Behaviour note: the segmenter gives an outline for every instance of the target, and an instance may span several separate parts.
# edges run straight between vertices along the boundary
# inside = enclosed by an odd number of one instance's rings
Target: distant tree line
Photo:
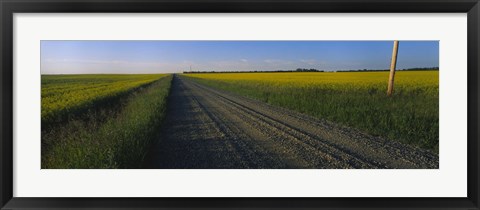
[[[264,73],[283,72],[324,72],[324,70],[320,70],[311,68],[311,69],[302,68],[298,68],[294,70],[272,70],[264,71],[260,70],[248,71],[183,71],[184,74],[195,73]]]
[[[410,68],[398,69],[396,70],[405,71],[420,71],[435,70],[439,70],[439,67],[416,67],[414,68]],[[389,69],[352,69],[348,70],[338,70],[336,71],[343,72],[368,72],[385,71],[389,71]]]
[[[309,69],[303,68],[298,68],[294,71],[299,72],[325,72],[322,70],[318,70],[313,68]]]
[[[183,71],[184,74],[201,73],[265,73],[286,72],[325,72],[325,70],[320,70],[312,68],[309,69],[305,68],[298,68],[294,70],[278,70],[264,71],[260,70],[248,71]],[[366,72],[385,71],[389,71],[389,69],[352,69],[348,70],[342,70],[330,71],[333,72]],[[407,71],[416,71],[435,70],[439,70],[439,67],[416,67],[418,68],[398,69],[396,70]]]
[[[402,69],[403,70],[418,70],[416,71],[423,70],[439,70],[439,67],[424,67],[422,68],[416,68]]]

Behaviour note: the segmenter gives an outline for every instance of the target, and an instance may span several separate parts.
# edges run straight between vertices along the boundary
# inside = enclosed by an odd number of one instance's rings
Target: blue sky
[[[80,74],[103,73],[171,73],[189,70],[191,65],[193,71],[238,71],[261,70],[287,70],[299,68],[314,68],[322,70],[369,69],[388,69],[390,64],[393,41],[41,41],[41,74]],[[439,41],[400,41],[397,65],[397,69],[420,67],[439,67]]]

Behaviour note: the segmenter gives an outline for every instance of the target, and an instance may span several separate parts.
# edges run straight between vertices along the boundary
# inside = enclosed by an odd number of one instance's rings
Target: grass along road
[[[386,139],[369,135],[352,128],[346,127],[281,108],[274,107],[268,104],[209,87],[200,84],[192,80],[175,75],[172,81],[165,122],[161,128],[157,143],[152,149],[147,165],[151,168],[439,168],[438,155],[426,150]]]

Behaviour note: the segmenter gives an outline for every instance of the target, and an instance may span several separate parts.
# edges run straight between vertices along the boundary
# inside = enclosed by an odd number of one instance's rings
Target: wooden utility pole
[[[389,79],[388,85],[387,96],[391,96],[393,94],[394,80],[396,65],[398,49],[399,41],[395,39],[394,43],[392,55],[390,70]]]

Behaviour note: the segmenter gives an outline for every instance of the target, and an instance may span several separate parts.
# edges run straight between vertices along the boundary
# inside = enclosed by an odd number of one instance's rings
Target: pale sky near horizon
[[[189,71],[191,65],[192,71],[249,71],[290,70],[298,68],[313,68],[326,71],[356,69],[388,69],[392,53],[393,41],[41,41],[41,74],[84,74],[107,73],[172,73]],[[400,41],[397,64],[397,69],[420,67],[439,67],[439,41]]]

